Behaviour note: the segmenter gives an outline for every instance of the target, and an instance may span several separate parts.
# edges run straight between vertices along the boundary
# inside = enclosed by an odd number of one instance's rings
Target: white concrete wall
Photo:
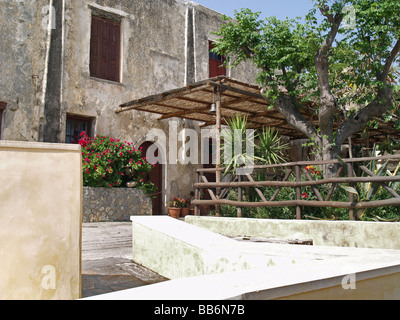
[[[299,220],[279,220],[257,219],[220,218],[212,217],[202,217],[188,216],[185,221],[189,223],[209,230],[222,235],[233,237],[239,236],[269,238],[275,239],[306,240],[314,240],[314,245],[321,246],[353,247],[364,248],[400,249],[400,223],[372,222],[350,221],[321,221]]]
[[[0,300],[41,300],[76,299],[81,297],[81,222],[82,182],[80,146],[70,145],[0,141]]]
[[[133,260],[168,277],[173,280],[138,288],[88,298],[92,300],[112,300],[117,299],[132,300],[252,300],[289,299],[352,299],[356,300],[367,299],[400,299],[399,281],[400,277],[400,250],[316,246],[245,242],[233,240],[199,227],[195,226],[167,217],[132,217],[133,233]]]

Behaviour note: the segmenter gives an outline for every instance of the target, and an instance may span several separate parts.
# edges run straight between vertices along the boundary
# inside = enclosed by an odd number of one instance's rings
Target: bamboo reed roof
[[[211,104],[216,101],[216,89],[219,85],[222,89],[221,106],[222,124],[225,118],[229,118],[239,113],[247,116],[252,128],[271,127],[276,128],[282,136],[287,136],[293,139],[303,139],[304,135],[288,124],[284,116],[271,106],[260,92],[260,87],[222,76],[205,80],[180,88],[153,95],[125,103],[119,106],[115,113],[121,113],[131,110],[135,110],[159,114],[159,120],[174,118],[188,119],[202,122],[204,127],[215,125],[216,121],[216,116],[210,113]],[[389,137],[400,139],[399,133],[389,124],[382,123],[378,129],[368,131],[368,137],[363,137],[359,134],[352,137],[355,144],[365,144],[368,139],[368,144],[385,140]],[[300,107],[300,111],[305,118],[317,125],[318,121],[318,115],[315,111],[317,107],[317,103],[311,102]]]

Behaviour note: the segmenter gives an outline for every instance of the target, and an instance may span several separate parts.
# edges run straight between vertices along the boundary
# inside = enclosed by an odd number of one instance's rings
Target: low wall
[[[130,221],[130,217],[133,215],[152,215],[152,200],[144,194],[142,190],[131,188],[97,188],[83,187],[83,223],[94,222],[115,222]]]
[[[0,289],[0,300],[67,300],[81,298],[81,224],[82,184],[81,153],[80,146],[57,144],[0,141]]]
[[[400,298],[399,282],[400,278],[400,250],[395,250],[282,244],[272,243],[260,243],[233,240],[210,231],[169,217],[132,217],[133,251],[133,260],[142,265],[163,275],[171,280],[156,284],[87,298],[91,300],[199,300],[251,300],[288,299],[343,299],[347,300],[366,299],[387,300]]]
[[[185,222],[204,228],[219,234],[231,237],[239,236],[297,240],[313,240],[314,245],[321,246],[354,247],[361,248],[400,249],[400,223],[348,221],[321,221],[299,220],[279,220],[257,219],[248,219],[187,216]]]

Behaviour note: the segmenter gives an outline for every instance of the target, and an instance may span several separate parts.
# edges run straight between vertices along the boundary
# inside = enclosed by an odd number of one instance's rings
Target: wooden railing
[[[379,176],[366,167],[373,161],[381,166],[390,162],[396,167],[400,160],[400,154],[387,156],[326,161],[307,161],[260,166],[253,166],[253,174],[235,175],[226,175],[222,182],[209,182],[205,176],[206,173],[224,172],[226,168],[196,169],[195,197],[192,203],[195,207],[195,214],[200,215],[200,205],[216,206],[217,216],[219,206],[224,205],[238,207],[238,216],[241,217],[241,208],[270,207],[296,207],[296,219],[302,219],[302,206],[317,207],[344,208],[349,210],[349,219],[356,220],[357,210],[390,206],[400,206],[400,196],[390,185],[396,182],[400,182],[400,169],[397,175]],[[375,187],[380,185],[388,191],[392,198],[383,200],[361,199],[359,194],[354,192],[356,185],[369,184]],[[337,170],[336,176],[329,178],[323,178],[320,172],[309,170],[312,168],[321,167],[330,165],[336,166]],[[243,188],[254,188],[259,200],[258,202],[243,201]],[[295,199],[276,200],[278,195],[282,188],[295,188]],[[331,201],[334,192],[340,185],[348,194],[347,201]],[[228,191],[233,188],[237,189],[237,201],[227,199]],[[305,188],[311,189],[314,195],[315,200],[306,199],[302,192]],[[264,187],[274,188],[274,194],[267,199],[262,190]],[[259,181],[256,179],[261,171],[265,178]],[[201,197],[206,189],[209,199]],[[320,190],[321,186],[327,191],[323,196]]]

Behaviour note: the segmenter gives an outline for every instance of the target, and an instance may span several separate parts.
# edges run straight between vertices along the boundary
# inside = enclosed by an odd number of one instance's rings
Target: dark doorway
[[[156,163],[155,166],[150,173],[146,177],[147,182],[152,182],[157,186],[158,190],[153,201],[153,215],[163,215],[163,203],[162,199],[163,193],[163,182],[162,184],[163,176],[163,165],[159,163]],[[146,142],[141,145],[142,151],[142,156],[145,157],[150,146],[154,144],[151,142]],[[154,157],[158,157],[159,148],[155,152]]]

